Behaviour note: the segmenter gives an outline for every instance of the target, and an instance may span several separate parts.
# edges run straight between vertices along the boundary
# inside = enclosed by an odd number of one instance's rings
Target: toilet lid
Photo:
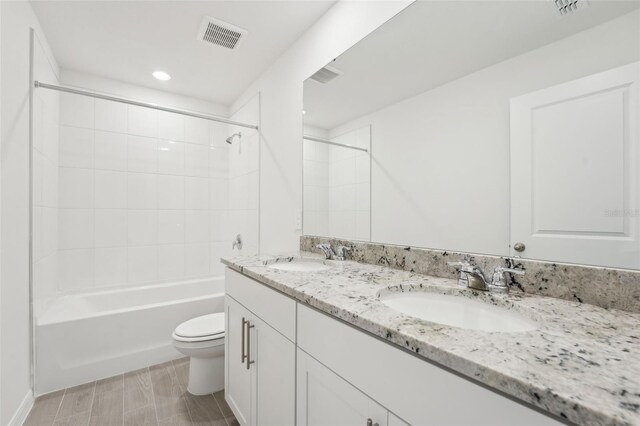
[[[176,336],[187,338],[194,338],[220,335],[224,334],[225,328],[225,313],[215,313],[194,318],[185,322],[184,322],[177,327],[174,332]]]

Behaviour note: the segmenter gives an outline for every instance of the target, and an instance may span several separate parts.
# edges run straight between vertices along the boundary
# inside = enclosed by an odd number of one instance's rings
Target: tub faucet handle
[[[242,250],[243,244],[241,234],[237,234],[236,238],[235,239],[232,244],[232,249],[238,248],[238,250]]]

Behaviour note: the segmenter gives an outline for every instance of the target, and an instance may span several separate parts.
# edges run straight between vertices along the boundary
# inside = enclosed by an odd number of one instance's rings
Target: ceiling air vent
[[[550,2],[556,11],[559,16],[568,16],[581,9],[583,9],[589,6],[588,0],[550,0]]]
[[[325,66],[312,75],[310,78],[320,83],[325,84],[331,81],[342,74],[342,71],[330,66]]]
[[[247,30],[241,28],[215,18],[205,16],[202,21],[198,34],[197,39],[201,41],[224,47],[230,49],[235,49],[241,40],[248,32]]]

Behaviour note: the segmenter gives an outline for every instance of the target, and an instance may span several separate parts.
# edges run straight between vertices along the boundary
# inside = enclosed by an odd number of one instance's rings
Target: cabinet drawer
[[[233,298],[258,317],[293,342],[295,342],[296,334],[295,330],[296,312],[296,302],[292,299],[264,285],[229,268],[226,268],[225,288],[227,294]]]
[[[409,423],[415,425],[435,424],[440,425],[557,425],[561,423],[541,413],[419,358],[304,305],[298,303],[298,347],[305,351],[373,399]]]

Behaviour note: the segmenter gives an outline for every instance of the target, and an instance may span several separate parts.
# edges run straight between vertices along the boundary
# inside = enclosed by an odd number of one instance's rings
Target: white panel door
[[[252,386],[255,402],[252,409],[255,426],[286,426],[295,424],[295,355],[296,351],[295,344],[289,340],[265,322],[254,316],[252,320],[249,338],[251,343],[248,353],[251,363],[250,366],[252,374]]]
[[[387,426],[388,411],[382,407],[336,374],[303,351],[298,348],[297,381],[297,426],[363,426],[372,425]]]
[[[597,74],[514,98],[511,105],[511,254],[530,258],[627,268],[640,268],[638,184],[638,99],[640,75],[639,62]],[[524,243],[524,251],[516,252],[513,247],[517,243]]]
[[[251,414],[252,400],[251,377],[251,370],[247,369],[245,356],[247,351],[246,322],[251,320],[250,312],[230,297],[226,295],[225,300],[226,323],[225,330],[225,398],[239,423],[244,426],[252,424]]]

